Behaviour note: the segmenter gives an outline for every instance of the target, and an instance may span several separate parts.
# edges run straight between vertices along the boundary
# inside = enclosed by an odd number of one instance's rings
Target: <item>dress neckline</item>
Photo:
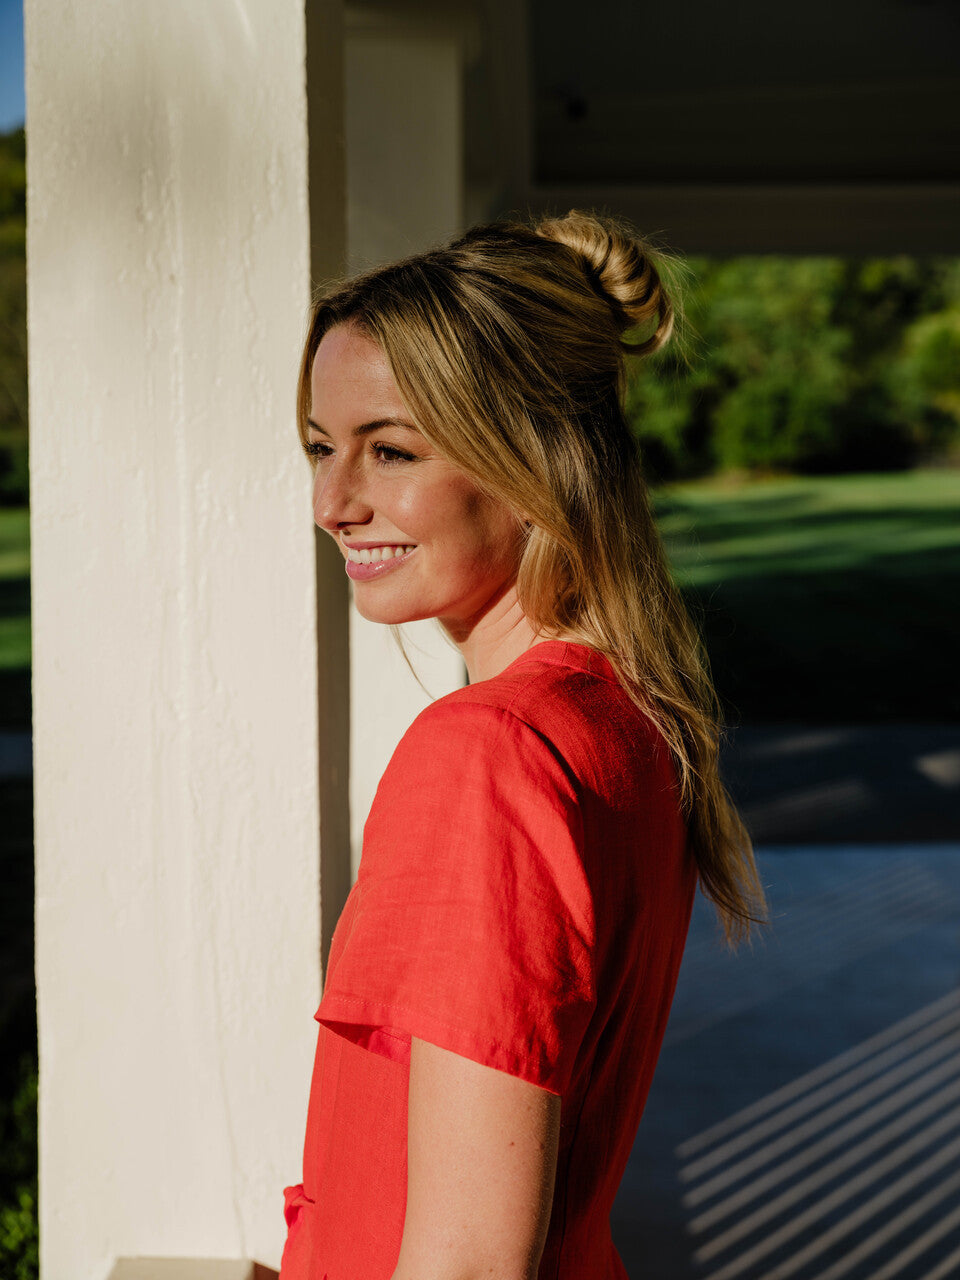
[[[501,674],[505,674],[521,666],[536,663],[568,667],[619,683],[609,659],[599,651],[583,643],[558,639],[541,641],[523,652],[508,665]]]

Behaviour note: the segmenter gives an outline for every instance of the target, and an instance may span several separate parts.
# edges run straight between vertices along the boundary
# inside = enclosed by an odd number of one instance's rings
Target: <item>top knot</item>
[[[661,348],[668,340],[674,328],[674,307],[664,287],[659,269],[662,259],[645,240],[623,224],[576,210],[572,210],[564,216],[544,219],[534,228],[540,236],[566,245],[580,256],[590,285],[609,303],[621,333],[637,327],[654,330],[644,339],[636,342],[620,341],[624,350],[634,354],[646,354]]]

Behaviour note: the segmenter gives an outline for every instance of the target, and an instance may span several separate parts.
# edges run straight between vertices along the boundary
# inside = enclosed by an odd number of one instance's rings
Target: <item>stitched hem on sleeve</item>
[[[415,1037],[526,1081],[562,1097],[569,1088],[570,1070],[550,1061],[544,1053],[538,1054],[532,1045],[530,1055],[520,1055],[498,1042],[476,1036],[473,1032],[437,1019],[418,1010],[372,1003],[360,997],[331,993],[324,996],[315,1018],[333,1031],[373,1051],[395,1060],[409,1059],[409,1037]],[[406,1055],[400,1046],[406,1044]]]

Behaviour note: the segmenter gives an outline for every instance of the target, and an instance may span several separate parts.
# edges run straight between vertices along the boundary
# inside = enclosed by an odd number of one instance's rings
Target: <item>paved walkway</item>
[[[757,859],[769,893],[774,923],[765,940],[733,957],[722,949],[709,906],[698,901],[667,1036],[645,1116],[614,1211],[614,1235],[633,1280],[956,1280],[960,1275],[960,847],[956,844],[761,846]]]
[[[739,805],[755,841],[760,844],[841,843],[960,840],[960,725],[892,725],[888,726],[818,728],[786,726],[743,728],[733,733],[722,755],[724,778]]]
[[[10,730],[0,730],[0,779],[11,778],[30,777],[32,770],[32,741],[30,732]]]
[[[735,956],[723,951],[709,905],[698,900],[664,1048],[645,1115],[613,1215],[614,1235],[633,1280],[957,1280],[960,1276],[960,726],[861,727],[739,729],[724,749],[723,772],[757,845],[758,860],[771,902],[773,923],[764,940]]]

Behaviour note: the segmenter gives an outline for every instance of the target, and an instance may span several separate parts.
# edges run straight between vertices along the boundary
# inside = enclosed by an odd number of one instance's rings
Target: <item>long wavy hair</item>
[[[350,323],[383,349],[411,417],[427,440],[485,490],[529,521],[516,583],[521,608],[538,631],[580,642],[606,654],[628,695],[664,734],[677,770],[680,800],[702,891],[714,902],[728,940],[739,941],[765,914],[764,894],[756,870],[750,838],[718,774],[721,712],[701,640],[672,581],[642,475],[638,449],[623,412],[626,356],[654,352],[671,337],[675,311],[663,278],[664,258],[622,222],[574,211],[529,227],[512,221],[479,226],[443,247],[376,269],[321,291],[314,306],[302,360],[298,396],[299,431],[306,447],[313,359],[326,331]]]

